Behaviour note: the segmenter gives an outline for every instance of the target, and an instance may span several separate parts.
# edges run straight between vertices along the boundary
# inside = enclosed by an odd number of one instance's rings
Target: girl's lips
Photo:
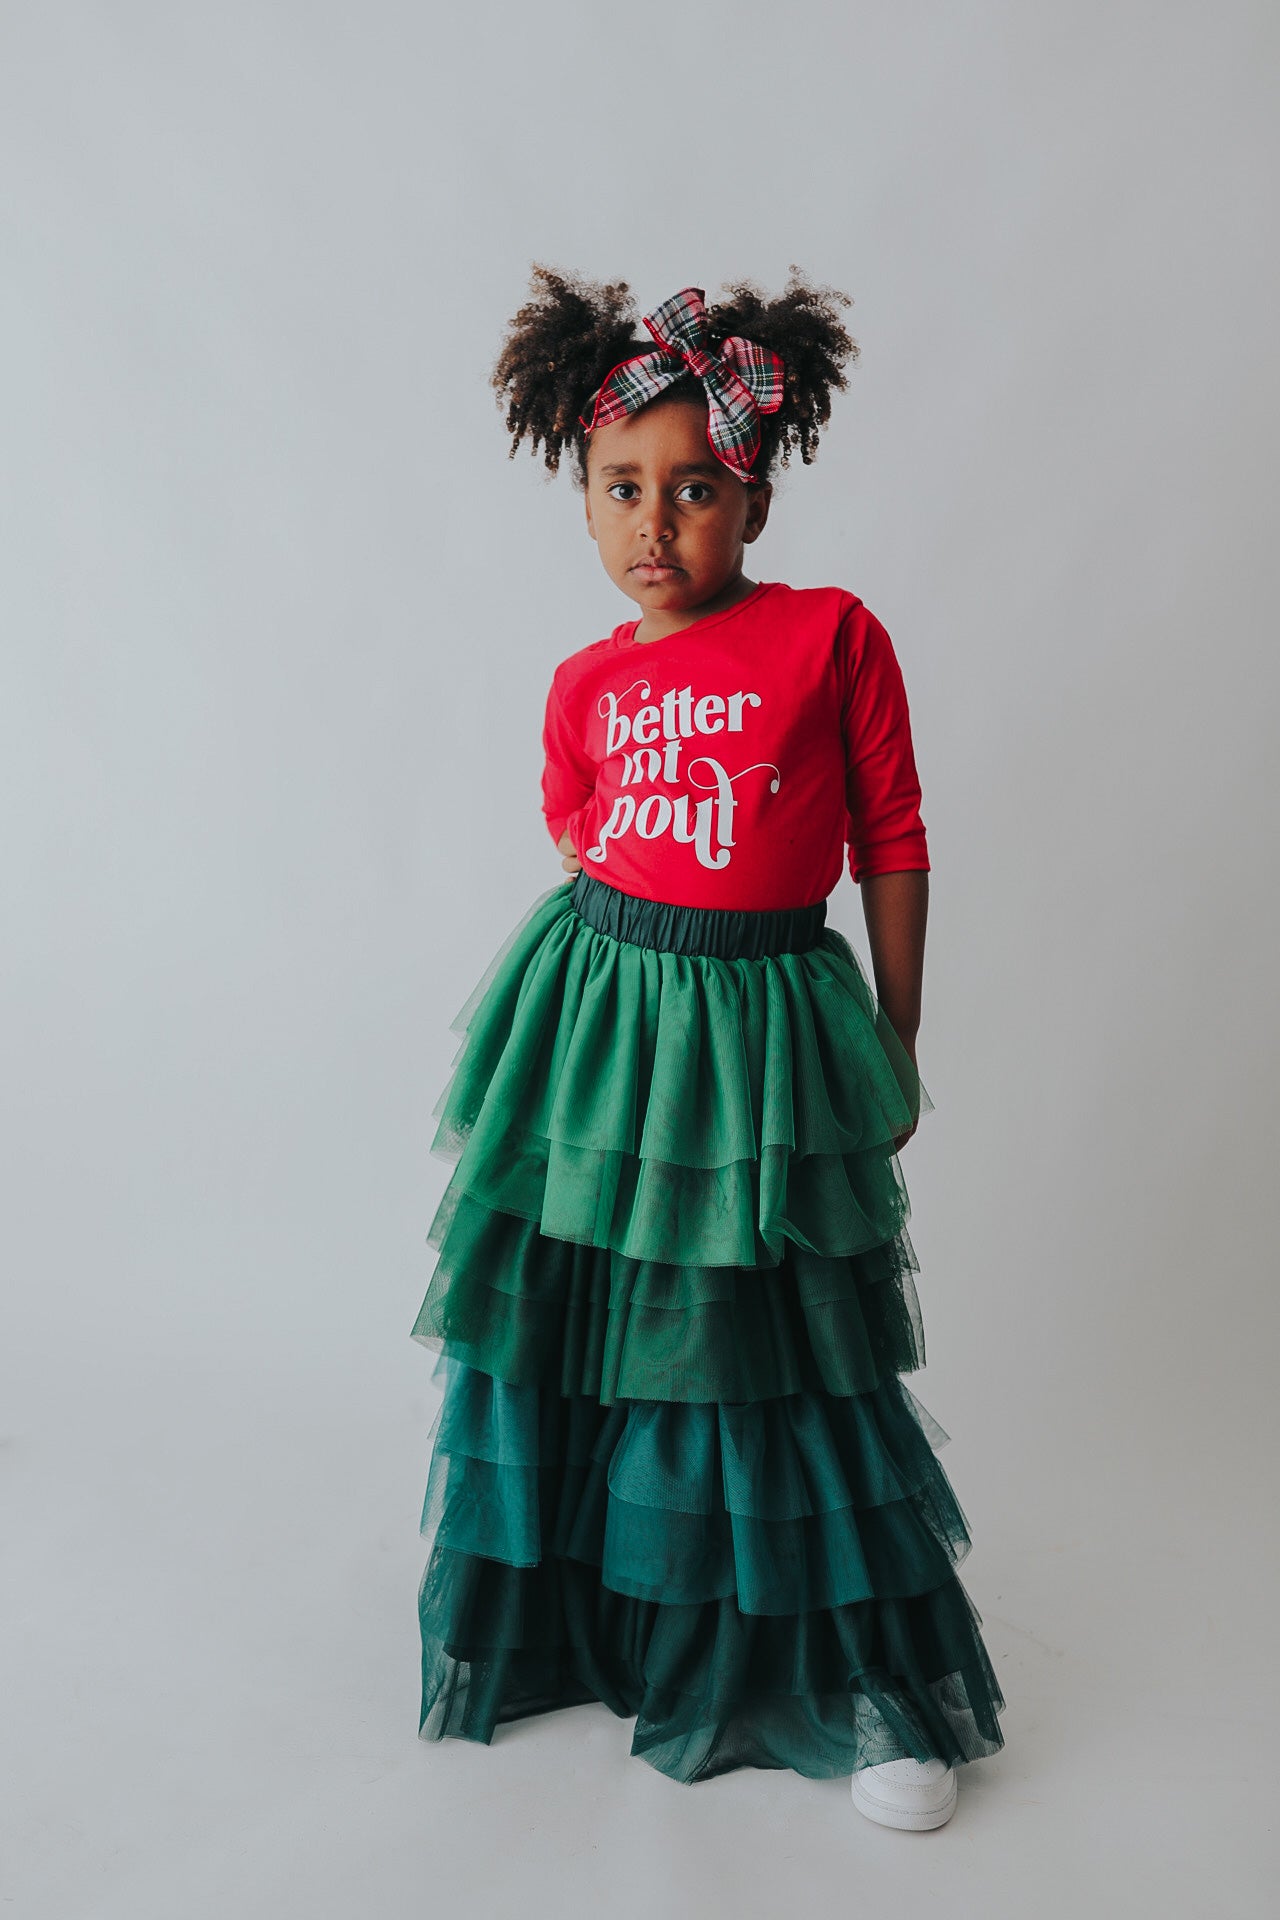
[[[684,570],[675,566],[645,563],[641,563],[631,569],[645,580],[657,581],[674,578]]]

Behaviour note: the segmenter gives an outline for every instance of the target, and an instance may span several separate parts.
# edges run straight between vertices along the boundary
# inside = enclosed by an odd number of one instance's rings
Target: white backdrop
[[[4,1895],[26,1916],[418,1914],[428,1899],[763,1915],[789,1894],[891,1901],[895,1914],[1077,1914],[1103,1894],[1173,1914],[1264,1912],[1274,1857],[1275,1060],[1275,486],[1274,9],[1148,3],[485,8],[121,3],[8,5],[0,18],[3,417],[4,1339]],[[417,1523],[436,1388],[409,1330],[431,1272],[424,1234],[449,1170],[426,1152],[456,1042],[447,1024],[508,928],[562,872],[538,810],[541,705],[554,664],[631,613],[601,569],[578,495],[508,443],[487,375],[535,260],[631,283],[639,305],[742,276],[781,292],[789,264],[850,293],[860,355],[814,464],[783,475],[751,575],[857,591],[893,635],[910,694],[933,868],[920,1069],[936,1106],[904,1153],[930,1361],[911,1386],[953,1437],[944,1459],[976,1537],[964,1571],[1008,1698],[1005,1752],[962,1773],[958,1817],[929,1842],[872,1828],[837,1783],[742,1771],[689,1793],[627,1756],[631,1724],[587,1707],[511,1728],[489,1748],[417,1741]],[[829,913],[866,957],[858,893],[845,875]]]

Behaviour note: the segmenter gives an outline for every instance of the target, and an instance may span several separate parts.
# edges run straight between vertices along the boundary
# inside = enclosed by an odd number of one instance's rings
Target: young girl
[[[808,465],[854,345],[834,310],[849,297],[791,279],[772,302],[743,283],[712,308],[689,286],[635,321],[627,283],[600,286],[534,267],[532,297],[513,319],[494,374],[515,450],[526,439],[554,474],[566,446],[604,568],[637,613],[556,666],[543,717],[542,811],[568,877],[534,900],[452,1022],[461,1037],[431,1150],[457,1163],[427,1237],[439,1257],[412,1335],[437,1353],[443,1388],[421,1521],[430,1550],[419,1593],[422,1737],[491,1741],[497,1723],[594,1700],[635,1721],[630,1751],[682,1784],[746,1765],[850,1778],[859,1811],[891,1827],[936,1828],[954,1811],[957,1765],[1000,1749],[1002,1696],[957,1566],[970,1546],[967,1523],[935,1450],[947,1437],[899,1378],[925,1361],[899,1154],[930,1102],[916,1067],[929,862],[902,675],[886,630],[853,592],[746,578],[743,553],[766,529],[773,471],[797,446]],[[876,990],[825,908],[847,860],[864,907]]]

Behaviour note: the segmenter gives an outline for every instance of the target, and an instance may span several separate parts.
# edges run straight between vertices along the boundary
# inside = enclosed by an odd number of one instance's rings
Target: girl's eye
[[[700,489],[702,496],[709,495],[711,491],[707,483],[699,481],[692,481],[687,483],[679,490],[684,493],[689,487]],[[628,482],[615,482],[606,490],[616,497],[616,489],[620,487],[627,488],[633,488],[636,483]],[[701,504],[700,498],[693,504]]]

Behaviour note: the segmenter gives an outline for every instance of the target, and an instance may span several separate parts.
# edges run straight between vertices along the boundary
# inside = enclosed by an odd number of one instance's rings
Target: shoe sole
[[[859,1784],[859,1775],[855,1772],[851,1781],[851,1797],[859,1811],[877,1823],[901,1830],[922,1831],[935,1829],[946,1823],[954,1812],[958,1796],[958,1783],[953,1776],[949,1795],[941,1805],[931,1807],[903,1808],[880,1801]]]

